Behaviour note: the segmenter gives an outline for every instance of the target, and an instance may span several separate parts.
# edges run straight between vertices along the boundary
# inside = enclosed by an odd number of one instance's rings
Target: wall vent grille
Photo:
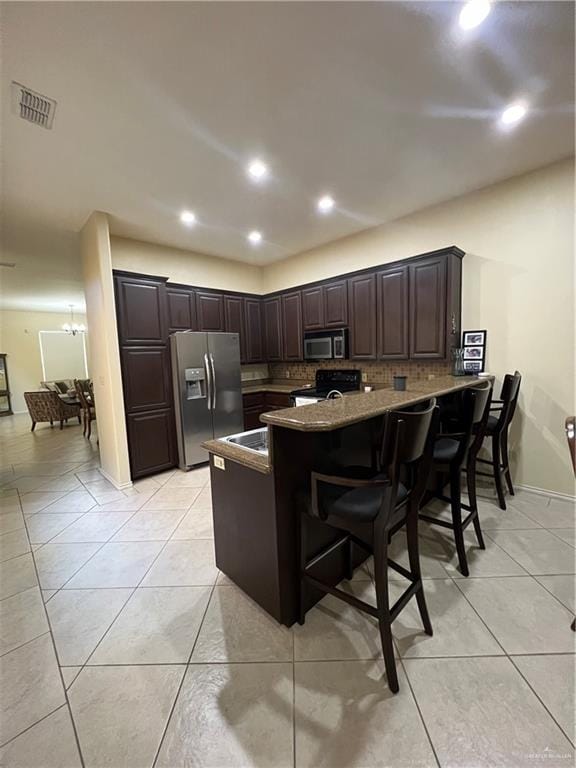
[[[53,124],[56,105],[56,101],[36,92],[31,89],[16,82],[12,82],[12,104],[13,112],[23,119],[47,129],[51,129]]]

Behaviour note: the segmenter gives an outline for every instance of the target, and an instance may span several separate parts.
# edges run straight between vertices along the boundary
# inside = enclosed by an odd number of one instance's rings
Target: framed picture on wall
[[[462,355],[464,371],[469,374],[479,374],[483,372],[485,368],[487,331],[485,330],[468,330],[463,332],[462,339]]]

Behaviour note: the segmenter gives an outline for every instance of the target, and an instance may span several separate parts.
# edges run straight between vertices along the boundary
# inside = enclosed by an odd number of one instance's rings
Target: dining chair
[[[83,435],[89,439],[91,435],[91,422],[95,420],[96,416],[93,392],[93,386],[91,380],[87,380],[81,381],[76,379],[74,382],[76,393],[81,406],[83,418]]]

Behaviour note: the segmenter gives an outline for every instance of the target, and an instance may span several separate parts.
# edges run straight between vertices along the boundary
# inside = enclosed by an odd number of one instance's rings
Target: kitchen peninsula
[[[441,398],[478,383],[478,377],[441,377],[409,381],[406,392],[386,388],[367,393],[360,393],[297,408],[278,410],[262,415],[261,420],[268,425],[268,455],[220,440],[212,440],[203,445],[210,453],[216,560],[218,567],[280,623],[291,626],[297,618],[298,588],[298,505],[310,493],[310,472],[321,470],[331,458],[345,465],[370,465],[372,447],[379,432],[383,416],[389,411],[411,406],[433,397]],[[310,557],[336,539],[334,531],[319,520],[309,519],[307,537]],[[337,550],[322,562],[322,578],[336,584],[344,577],[343,552]],[[322,596],[310,590],[310,607]],[[361,563],[365,555],[359,551],[355,553],[355,564]]]

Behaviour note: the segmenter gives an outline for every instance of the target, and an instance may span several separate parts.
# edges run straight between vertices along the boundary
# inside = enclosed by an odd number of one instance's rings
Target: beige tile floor
[[[421,531],[422,564],[434,636],[425,636],[412,603],[394,623],[401,692],[393,696],[387,687],[375,621],[328,596],[308,614],[306,624],[289,629],[279,626],[217,570],[214,559],[208,471],[170,472],[137,483],[132,491],[117,492],[99,472],[95,438],[89,443],[73,425],[61,432],[40,425],[32,436],[26,417],[0,419],[0,765],[15,768],[127,767],[291,768],[453,767],[574,766],[574,689],[575,635],[570,629],[574,604],[574,507],[560,500],[519,491],[504,513],[487,497],[480,502],[487,549],[478,551],[473,535],[467,535],[471,576],[464,580],[456,568],[453,545],[447,532],[423,524]],[[371,563],[357,571],[348,590],[374,600]],[[395,558],[405,563],[404,544],[398,535],[393,544]],[[401,591],[400,576],[392,574],[392,591]]]

